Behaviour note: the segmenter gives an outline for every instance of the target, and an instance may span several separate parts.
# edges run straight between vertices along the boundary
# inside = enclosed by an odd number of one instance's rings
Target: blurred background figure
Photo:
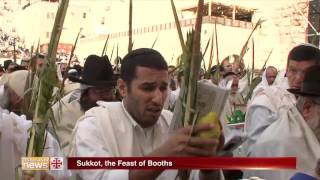
[[[263,73],[261,77],[262,80],[261,81],[254,89],[252,94],[252,98],[256,96],[257,94],[258,93],[262,91],[266,88],[268,87],[276,84],[276,82],[275,82],[277,78],[278,73],[277,69],[273,66],[268,66],[264,72],[263,70]]]
[[[57,123],[56,132],[57,136],[60,142],[61,148],[64,153],[67,154],[69,150],[70,143],[72,131],[79,118],[88,110],[93,107],[97,106],[97,101],[115,101],[114,91],[116,84],[116,77],[114,76],[112,66],[106,56],[101,57],[96,55],[89,55],[85,62],[83,72],[79,72],[75,69],[69,69],[69,80],[73,82],[73,85],[80,87],[71,91],[65,96],[61,100],[61,104],[58,102],[52,107],[55,118],[61,120]]]
[[[266,75],[266,79],[268,83],[269,86],[274,84],[276,78],[278,73],[277,69],[273,66],[268,66],[266,70],[265,69],[266,74],[264,75]]]
[[[3,68],[2,67],[1,65],[0,67],[0,77],[5,73]]]
[[[14,61],[10,60],[5,60],[3,64],[4,64],[3,69],[4,67],[5,72],[7,72],[8,66]]]

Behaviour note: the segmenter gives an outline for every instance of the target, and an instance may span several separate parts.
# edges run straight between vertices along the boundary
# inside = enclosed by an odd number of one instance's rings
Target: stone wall
[[[284,68],[286,64],[287,55],[291,48],[297,44],[306,42],[306,35],[308,23],[307,21],[308,15],[308,0],[300,0],[298,1],[292,1],[291,3],[283,4],[277,7],[266,8],[262,10],[258,10],[254,16],[254,21],[256,21],[260,18],[266,20],[262,25],[256,38],[260,41],[261,48],[265,50],[266,57],[272,48],[273,50],[272,55],[270,60],[268,64],[277,66],[280,68]]]

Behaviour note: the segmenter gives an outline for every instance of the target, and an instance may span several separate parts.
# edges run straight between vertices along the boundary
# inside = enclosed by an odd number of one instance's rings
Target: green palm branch
[[[101,56],[104,56],[106,53],[108,45],[109,35],[108,35],[103,48]]]
[[[159,32],[156,37],[156,38],[153,43],[151,47],[151,48],[155,48],[154,47],[159,37],[160,32]]]
[[[201,58],[200,46],[202,21],[204,1],[203,0],[199,0],[198,3],[197,15],[196,20],[195,27],[192,31],[187,33],[187,40],[185,45],[184,43],[181,29],[173,1],[171,0],[171,3],[180,41],[183,52],[181,58],[183,65],[184,76],[180,93],[179,97],[182,97],[182,117],[180,117],[182,126],[194,125],[197,117],[196,97],[197,93],[197,85],[198,75],[200,70],[201,62],[202,56]],[[182,180],[188,179],[190,171],[186,170],[179,170],[178,175]]]
[[[242,48],[240,52],[239,58],[240,62],[244,63],[243,62],[243,58],[246,53],[249,49],[248,45],[251,38],[253,34],[256,30],[257,28],[261,26],[261,24],[265,21],[260,19],[259,19],[257,23],[256,23],[249,36]]]
[[[48,124],[49,120],[54,121],[54,119],[51,108],[53,101],[53,88],[59,86],[57,77],[56,72],[56,64],[55,64],[57,49],[62,29],[68,6],[69,0],[62,0],[59,5],[56,16],[52,31],[52,35],[50,41],[48,50],[47,61],[45,62],[43,71],[40,72],[39,77],[39,82],[37,88],[38,93],[36,100],[34,116],[32,126],[29,132],[29,137],[27,147],[27,153],[26,153],[28,157],[37,156],[42,156],[44,149],[45,142],[46,136],[46,128]],[[26,173],[33,177],[34,177],[35,173],[34,171],[29,171],[24,173]]]
[[[128,48],[128,52],[131,52],[133,47],[132,36],[132,8],[133,10],[132,5],[132,0],[129,0],[129,39]]]

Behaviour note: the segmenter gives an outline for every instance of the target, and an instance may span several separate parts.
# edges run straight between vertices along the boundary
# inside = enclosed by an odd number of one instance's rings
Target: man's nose
[[[161,91],[159,90],[161,89],[157,89],[156,91],[155,89],[153,96],[152,101],[157,104],[160,105],[162,105],[163,101],[163,97],[164,93]]]
[[[295,76],[295,84],[302,84],[302,83],[304,79],[304,73],[297,73]]]

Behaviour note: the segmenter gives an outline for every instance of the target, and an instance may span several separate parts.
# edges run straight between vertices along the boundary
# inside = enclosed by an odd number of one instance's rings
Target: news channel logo
[[[22,170],[63,170],[63,158],[61,157],[23,157],[22,156],[21,161]]]

